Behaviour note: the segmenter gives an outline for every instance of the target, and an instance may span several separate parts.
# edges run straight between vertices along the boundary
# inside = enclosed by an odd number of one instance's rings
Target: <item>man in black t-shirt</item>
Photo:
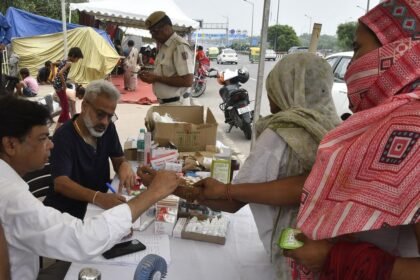
[[[51,153],[51,168],[54,181],[54,192],[49,193],[44,201],[44,204],[82,219],[86,211],[87,203],[92,203],[104,209],[108,209],[121,203],[125,202],[125,198],[117,193],[107,193],[108,189],[106,185],[110,179],[109,158],[111,161],[115,172],[119,177],[121,184],[119,190],[123,187],[130,188],[135,184],[136,176],[131,167],[124,157],[123,152],[114,123],[117,118],[115,111],[120,94],[118,90],[110,82],[99,80],[90,83],[85,90],[85,94],[80,115],[76,115],[57,130],[53,137],[54,147]]]

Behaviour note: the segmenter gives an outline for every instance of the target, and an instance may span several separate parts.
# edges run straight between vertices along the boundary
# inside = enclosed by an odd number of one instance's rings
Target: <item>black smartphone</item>
[[[136,239],[135,239],[133,240],[132,240],[116,244],[110,249],[103,253],[103,255],[105,259],[109,259],[132,253],[139,251],[145,250],[146,246]]]

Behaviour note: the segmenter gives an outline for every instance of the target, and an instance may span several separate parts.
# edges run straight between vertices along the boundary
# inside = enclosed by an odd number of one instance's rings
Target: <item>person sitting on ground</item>
[[[37,80],[31,76],[29,71],[27,68],[23,68],[19,71],[22,81],[17,84],[16,87],[16,92],[18,95],[22,95],[26,97],[33,97],[37,95],[39,88],[39,86]]]
[[[298,210],[298,204],[279,207],[269,202],[272,196],[276,195],[275,190],[268,191],[249,185],[245,186],[234,184],[267,182],[290,176],[295,176],[309,173],[315,160],[317,148],[323,136],[330,130],[340,123],[331,94],[333,82],[333,75],[330,65],[323,59],[311,53],[298,53],[287,56],[278,62],[268,76],[266,82],[267,91],[270,108],[272,114],[259,120],[256,127],[258,137],[256,143],[237,176],[229,187],[231,196],[229,201],[226,195],[227,186],[213,179],[208,179],[199,183],[204,187],[200,203],[215,209],[234,213],[249,202],[257,225],[260,238],[267,252],[276,264],[278,279],[289,279],[291,274],[288,266],[276,244],[279,233],[283,228],[295,224],[296,217]],[[139,176],[143,179],[143,184],[147,185],[151,179],[145,174],[154,172],[148,168],[144,167],[138,170]]]
[[[42,168],[48,160],[53,144],[49,138],[48,124],[52,121],[49,112],[42,104],[11,96],[7,96],[0,99],[0,220],[3,227],[9,253],[11,276],[12,280],[36,279],[39,271],[39,256],[71,262],[85,262],[101,254],[113,246],[129,233],[133,223],[147,210],[155,203],[173,192],[178,184],[176,174],[162,170],[148,189],[129,201],[105,211],[99,215],[81,220],[60,212],[50,207],[46,207],[30,193],[28,185],[22,178],[25,174]],[[40,279],[64,279],[69,264],[55,275]],[[99,198],[94,196],[90,197],[89,203],[95,202]],[[1,261],[5,260],[5,255],[1,254]]]
[[[125,159],[114,122],[118,119],[115,113],[120,94],[112,83],[102,80],[90,82],[85,90],[85,94],[81,107],[81,113],[74,116],[72,120],[65,123],[53,136],[54,148],[51,155],[51,168],[54,181],[54,192],[47,194],[43,204],[50,206],[79,218],[83,218],[86,211],[87,203],[92,202],[102,208],[107,209],[125,202],[125,197],[117,193],[107,193],[108,189],[106,183],[110,182],[110,170],[108,161],[110,158],[114,169],[120,180],[120,190],[124,187],[130,189],[135,183],[136,177],[129,163]]]
[[[54,75],[53,71],[55,68],[52,64],[52,62],[50,61],[46,61],[44,65],[38,72],[37,78],[37,82],[42,85],[48,84],[52,84]]]
[[[76,47],[72,47],[69,51],[67,60],[62,60],[58,62],[58,66],[56,76],[55,75],[53,86],[57,95],[58,95],[60,102],[61,112],[59,117],[57,123],[55,130],[56,130],[64,123],[70,119],[68,101],[66,93],[67,86],[66,84],[67,80],[71,67],[72,63],[78,63],[79,59],[83,59],[83,54],[80,48]]]

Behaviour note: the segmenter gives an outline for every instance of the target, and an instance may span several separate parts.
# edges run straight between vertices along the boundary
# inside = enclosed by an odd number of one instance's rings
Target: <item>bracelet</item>
[[[92,200],[92,204],[95,204],[95,199],[99,192],[100,191],[96,191],[94,195]]]
[[[226,187],[226,197],[228,201],[234,201],[232,200],[231,191],[231,184],[227,184]]]

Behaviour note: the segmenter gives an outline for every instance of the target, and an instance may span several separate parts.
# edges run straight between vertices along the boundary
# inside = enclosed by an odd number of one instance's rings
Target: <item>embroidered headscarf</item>
[[[331,92],[333,81],[333,76],[331,67],[325,60],[311,53],[298,53],[288,55],[278,62],[267,77],[266,82],[267,93],[269,97],[277,106],[281,111],[260,119],[256,126],[258,135],[266,128],[270,128],[284,139],[297,157],[305,170],[309,172],[314,164],[317,148],[321,140],[328,131],[337,126],[340,122],[333,103]],[[288,169],[296,170],[295,166],[290,166]]]
[[[419,20],[420,0],[393,0],[381,3],[359,20],[376,34],[383,46],[354,61],[350,65],[345,78],[348,86],[350,100],[356,113],[338,127],[326,135],[320,144],[315,165],[304,186],[297,226],[307,235],[314,239],[323,239],[345,234],[420,222],[420,91],[416,86],[420,76],[420,24]]]

